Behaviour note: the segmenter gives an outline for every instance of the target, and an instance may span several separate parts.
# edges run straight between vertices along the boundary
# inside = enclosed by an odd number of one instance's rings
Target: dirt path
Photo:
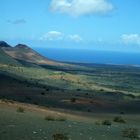
[[[42,107],[35,105],[28,104],[16,102],[8,102],[0,101],[0,110],[16,111],[17,109],[17,108],[21,107],[25,109],[25,112],[29,113],[33,113],[35,115],[42,116],[46,116],[48,115],[56,117],[58,116],[59,117],[64,117],[68,119],[69,120],[73,120],[83,122],[83,121],[86,122],[90,122],[94,120],[93,117],[89,116],[91,117],[86,117],[85,114],[79,113],[81,112],[76,112],[68,113],[67,111],[63,110],[58,110],[45,107]]]
[[[56,117],[64,117],[69,120],[83,122],[92,123],[93,121],[93,123],[98,120],[108,119],[112,119],[115,116],[119,115],[119,114],[97,113],[90,113],[71,111],[58,109],[43,107],[35,105],[28,104],[16,102],[11,101],[13,102],[6,101],[8,102],[2,101],[0,99],[0,111],[1,109],[3,110],[16,111],[18,107],[21,107],[25,109],[25,112],[35,114],[33,115],[42,116],[46,116],[48,115]],[[127,119],[128,118],[130,119],[135,118],[135,120],[139,120],[140,116],[138,113],[138,115],[134,114],[135,115],[127,115]]]

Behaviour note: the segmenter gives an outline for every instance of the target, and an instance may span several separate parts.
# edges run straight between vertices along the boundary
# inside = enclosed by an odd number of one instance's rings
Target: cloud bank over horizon
[[[121,37],[122,42],[126,44],[133,44],[131,45],[135,44],[133,45],[139,45],[140,47],[140,35],[135,33],[136,34],[123,34]]]
[[[58,31],[50,31],[46,33],[42,36],[40,38],[41,41],[68,41],[81,42],[83,40],[81,36],[80,38],[80,35],[76,34],[68,34],[68,35]]]

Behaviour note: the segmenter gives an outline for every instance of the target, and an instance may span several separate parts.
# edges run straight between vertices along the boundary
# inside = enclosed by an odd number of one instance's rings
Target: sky
[[[47,47],[58,48],[87,49],[119,51],[126,52],[140,52],[140,16],[139,18],[140,10],[139,6],[140,4],[140,0],[0,0],[0,40],[3,40],[14,45],[18,43],[23,43],[31,46],[32,47],[38,47],[43,48]]]

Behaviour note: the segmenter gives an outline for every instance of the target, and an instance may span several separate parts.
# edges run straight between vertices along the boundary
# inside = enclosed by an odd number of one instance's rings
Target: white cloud
[[[48,32],[39,39],[42,40],[51,40],[49,41],[58,40],[63,40],[64,36],[63,33],[56,31],[50,31]]]
[[[126,44],[133,44],[140,45],[140,35],[138,34],[123,34],[121,37],[122,42]]]
[[[50,31],[48,32],[41,37],[40,36],[40,40],[46,41],[50,41],[65,40],[70,40],[71,41],[78,42],[82,41],[82,38],[77,34],[71,35],[67,35],[61,32],[57,31]]]
[[[114,8],[112,4],[107,1],[109,0],[52,0],[51,3],[51,7],[52,11],[61,12],[59,13],[64,13],[74,16],[90,15],[93,14],[104,14],[108,12],[113,10],[113,8]]]
[[[82,39],[79,35],[75,34],[76,35],[68,35],[68,39],[73,41],[78,42],[82,41]]]

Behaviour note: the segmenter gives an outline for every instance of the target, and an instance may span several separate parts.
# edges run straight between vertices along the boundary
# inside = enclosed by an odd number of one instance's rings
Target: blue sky
[[[139,19],[140,10],[139,6],[140,4],[140,0],[0,0],[0,39],[8,42],[14,45],[17,43],[23,43],[28,44],[32,47],[49,47],[81,49],[111,50],[118,51],[129,51],[140,52],[140,17]]]

